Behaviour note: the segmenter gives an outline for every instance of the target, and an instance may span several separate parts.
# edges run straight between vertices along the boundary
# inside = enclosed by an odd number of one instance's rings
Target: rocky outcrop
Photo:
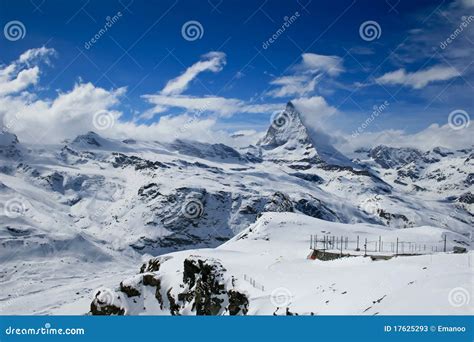
[[[119,287],[115,292],[107,289],[98,291],[91,305],[90,313],[94,315],[121,315],[134,314],[135,310],[141,310],[140,303],[151,300],[147,294],[151,291],[160,309],[171,315],[177,315],[193,313],[197,315],[247,315],[249,303],[247,295],[235,287],[235,278],[230,281],[225,269],[219,260],[194,256],[189,256],[184,259],[182,271],[182,282],[177,286],[163,287],[163,276],[160,272],[161,265],[171,258],[161,257],[153,258],[141,267],[139,274],[121,282]]]

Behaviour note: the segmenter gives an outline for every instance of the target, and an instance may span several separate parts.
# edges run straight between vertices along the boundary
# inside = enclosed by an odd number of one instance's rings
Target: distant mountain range
[[[154,255],[190,249],[217,247],[245,230],[266,213],[289,213],[337,223],[382,225],[391,229],[426,226],[442,228],[469,240],[473,231],[474,203],[472,194],[474,179],[474,154],[472,146],[453,151],[440,147],[427,151],[410,148],[380,146],[355,151],[356,158],[351,160],[330,145],[328,132],[314,132],[306,127],[301,116],[290,102],[284,110],[275,116],[265,136],[254,145],[243,148],[181,140],[168,143],[128,139],[121,141],[102,137],[92,131],[58,145],[25,145],[12,133],[0,132],[0,202],[4,205],[0,215],[0,261],[7,266],[0,278],[4,285],[0,287],[14,297],[14,277],[10,272],[20,265],[27,289],[34,286],[35,273],[31,265],[50,264],[63,272],[62,261],[99,264],[119,260],[124,263],[136,262],[144,255]],[[51,268],[45,267],[38,272],[50,272]]]

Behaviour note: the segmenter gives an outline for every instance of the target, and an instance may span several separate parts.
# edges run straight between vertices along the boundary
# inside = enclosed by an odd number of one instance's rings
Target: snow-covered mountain
[[[370,150],[358,151],[352,161],[330,145],[327,133],[309,130],[293,105],[289,103],[285,109],[275,117],[265,136],[253,146],[237,149],[221,144],[211,144],[180,140],[168,143],[127,139],[123,141],[105,138],[91,131],[58,145],[32,145],[21,143],[14,134],[0,132],[0,202],[4,205],[0,215],[0,259],[5,266],[0,275],[0,300],[9,312],[26,312],[19,298],[30,298],[32,303],[40,303],[29,312],[52,313],[79,299],[70,291],[76,291],[83,300],[82,309],[94,286],[105,283],[104,273],[111,285],[126,274],[134,272],[132,265],[139,263],[142,257],[200,248],[214,248],[235,237],[268,212],[292,213],[303,220],[310,218],[318,219],[318,225],[331,222],[347,224],[345,230],[358,229],[356,224],[375,224],[392,229],[424,226],[437,227],[468,238],[473,230],[473,148],[452,152],[441,148],[428,151],[380,146]],[[48,297],[43,294],[59,284],[69,290]],[[95,277],[86,290],[72,279],[89,280]],[[59,297],[53,306],[44,299]]]
[[[383,237],[386,241],[397,237],[402,240],[428,243],[448,233],[450,241],[469,242],[464,236],[439,228],[427,227],[399,230],[375,225],[359,224],[352,225],[329,222],[294,213],[265,213],[257,222],[218,248],[183,251],[155,257],[146,262],[135,275],[123,280],[114,292],[107,288],[99,288],[91,305],[91,313],[99,315],[109,314],[130,315],[142,314],[175,315],[303,315],[338,314],[367,315],[386,314],[472,314],[474,310],[468,306],[458,308],[450,304],[447,293],[454,288],[470,288],[473,273],[465,254],[442,254],[394,258],[387,261],[374,261],[363,256],[343,258],[331,261],[307,260],[309,234],[346,236],[353,241],[359,234],[373,240]]]

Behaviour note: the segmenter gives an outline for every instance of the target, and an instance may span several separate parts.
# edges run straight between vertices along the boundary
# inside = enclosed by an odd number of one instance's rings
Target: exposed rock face
[[[295,209],[309,216],[326,220],[331,221],[337,221],[338,219],[337,214],[333,211],[325,206],[321,201],[316,199],[314,200],[300,199],[295,206]]]
[[[474,195],[470,192],[466,192],[468,193],[465,193],[460,196],[459,195],[458,201],[462,203],[469,204],[473,204],[474,202]]]
[[[125,315],[125,309],[120,307],[114,304],[114,300],[119,297],[115,298],[115,293],[114,293],[108,289],[99,289],[96,294],[90,306],[90,313],[93,315]]]
[[[183,282],[188,288],[177,296],[180,301],[191,303],[193,312],[195,310],[197,315],[216,315],[220,313],[222,309],[222,304],[224,301],[224,295],[226,294],[225,287],[222,277],[225,270],[219,262],[190,257],[184,260]]]
[[[397,168],[405,165],[411,162],[416,161],[421,158],[423,158],[422,152],[416,149],[412,148],[397,148],[389,147],[384,145],[380,145],[370,150],[369,155],[375,162],[384,168]]]
[[[249,303],[248,298],[242,293],[234,290],[230,290],[228,291],[229,303],[228,309],[230,315],[246,315],[248,311],[248,307]]]
[[[172,315],[180,315],[184,312],[191,312],[197,315],[247,315],[249,302],[244,292],[240,291],[234,287],[235,282],[227,280],[226,270],[222,265],[219,260],[202,258],[198,256],[190,256],[184,259],[182,283],[177,287],[164,288],[160,269],[162,264],[171,258],[164,257],[153,258],[141,267],[139,274],[123,281],[116,291],[104,290],[98,293],[91,304],[91,315],[121,315],[134,313],[134,308],[143,309],[137,304],[151,300],[146,295],[150,289],[160,309]]]
[[[20,146],[19,141],[16,135],[5,131],[0,131],[0,156],[3,156],[9,158],[17,158],[21,156],[22,154]]]
[[[273,194],[273,195],[269,200],[269,202],[265,205],[264,210],[266,212],[292,212],[294,211],[293,204],[290,198],[285,194],[281,192],[277,192]]]
[[[98,147],[102,146],[100,142],[102,138],[97,134],[95,132],[89,131],[89,132],[83,135],[77,136],[72,142],[73,144],[78,145],[86,146],[86,145]]]
[[[114,168],[118,168],[133,167],[137,172],[142,170],[149,171],[158,170],[164,168],[170,168],[167,165],[158,161],[151,161],[135,156],[129,156],[125,154],[121,153],[112,153],[112,159],[111,163]]]

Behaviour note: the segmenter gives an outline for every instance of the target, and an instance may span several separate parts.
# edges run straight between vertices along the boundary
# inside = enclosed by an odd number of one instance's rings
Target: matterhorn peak
[[[317,164],[325,164],[343,166],[353,166],[352,162],[333,147],[329,142],[330,137],[325,133],[306,126],[304,122],[304,118],[291,101],[287,103],[285,110],[275,113],[271,119],[271,124],[267,131],[266,135],[257,143],[265,152],[268,159],[281,161],[283,163],[289,163],[296,167],[295,163],[306,164],[297,166],[305,169]]]
[[[309,139],[308,132],[301,119],[300,114],[296,109],[291,101],[287,103],[285,110],[272,114],[271,123],[264,138],[256,144],[266,149],[271,149],[285,144],[289,142],[294,141],[305,144],[305,143],[309,143]]]

